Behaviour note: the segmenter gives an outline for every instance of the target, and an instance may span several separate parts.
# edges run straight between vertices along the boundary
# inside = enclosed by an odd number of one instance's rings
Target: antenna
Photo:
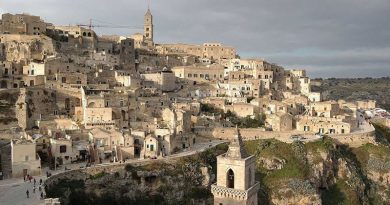
[[[147,0],[148,6],[148,10],[150,10],[150,8],[151,0]]]

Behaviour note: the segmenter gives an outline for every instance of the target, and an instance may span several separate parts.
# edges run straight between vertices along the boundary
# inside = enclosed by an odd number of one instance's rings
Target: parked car
[[[323,134],[321,133],[315,133],[315,136],[319,138],[323,138]]]
[[[292,135],[291,134],[290,139],[295,140],[301,140],[303,137],[300,135]]]

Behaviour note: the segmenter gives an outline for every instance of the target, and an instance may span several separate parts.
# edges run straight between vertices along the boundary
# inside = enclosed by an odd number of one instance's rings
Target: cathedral
[[[134,39],[134,47],[137,48],[146,49],[150,49],[154,47],[153,34],[154,36],[153,16],[149,8],[148,9],[144,16],[144,33],[136,33],[130,36],[130,38]]]
[[[237,127],[233,141],[231,143],[227,152],[217,157],[217,183],[211,186],[211,191],[214,196],[214,205],[258,205],[257,193],[260,187],[260,183],[255,181],[255,173],[256,161],[255,156],[248,154],[244,147],[242,138]]]

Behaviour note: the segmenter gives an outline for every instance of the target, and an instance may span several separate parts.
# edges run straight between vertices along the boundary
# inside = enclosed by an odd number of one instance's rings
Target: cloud
[[[171,42],[196,43],[211,42],[220,42],[236,47],[240,54],[245,57],[264,57],[275,63],[286,66],[299,66],[320,75],[327,75],[342,69],[347,73],[356,74],[355,70],[374,69],[381,69],[387,76],[390,69],[390,63],[386,58],[390,58],[389,48],[390,36],[390,28],[387,23],[390,18],[390,5],[388,0],[323,0],[319,1],[307,0],[296,0],[292,1],[280,0],[247,0],[243,1],[209,0],[186,1],[180,0],[165,0],[163,1],[152,1],[151,9],[154,16],[155,31],[156,41],[164,43]],[[18,13],[25,12],[42,16],[46,21],[58,24],[65,24],[88,23],[89,19],[93,19],[123,25],[142,27],[143,23],[143,16],[147,8],[147,1],[133,0],[116,0],[112,1],[100,0],[72,0],[64,1],[42,0],[27,1],[23,0],[2,0],[2,8],[5,12]],[[128,36],[132,33],[143,30],[109,29],[96,29],[100,33],[118,34]],[[362,75],[367,75],[363,72],[356,72]],[[95,20],[96,24],[102,23]]]

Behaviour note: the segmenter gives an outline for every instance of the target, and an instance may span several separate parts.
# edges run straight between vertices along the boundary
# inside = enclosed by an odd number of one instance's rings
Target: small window
[[[66,145],[61,145],[60,148],[60,153],[66,153]]]

